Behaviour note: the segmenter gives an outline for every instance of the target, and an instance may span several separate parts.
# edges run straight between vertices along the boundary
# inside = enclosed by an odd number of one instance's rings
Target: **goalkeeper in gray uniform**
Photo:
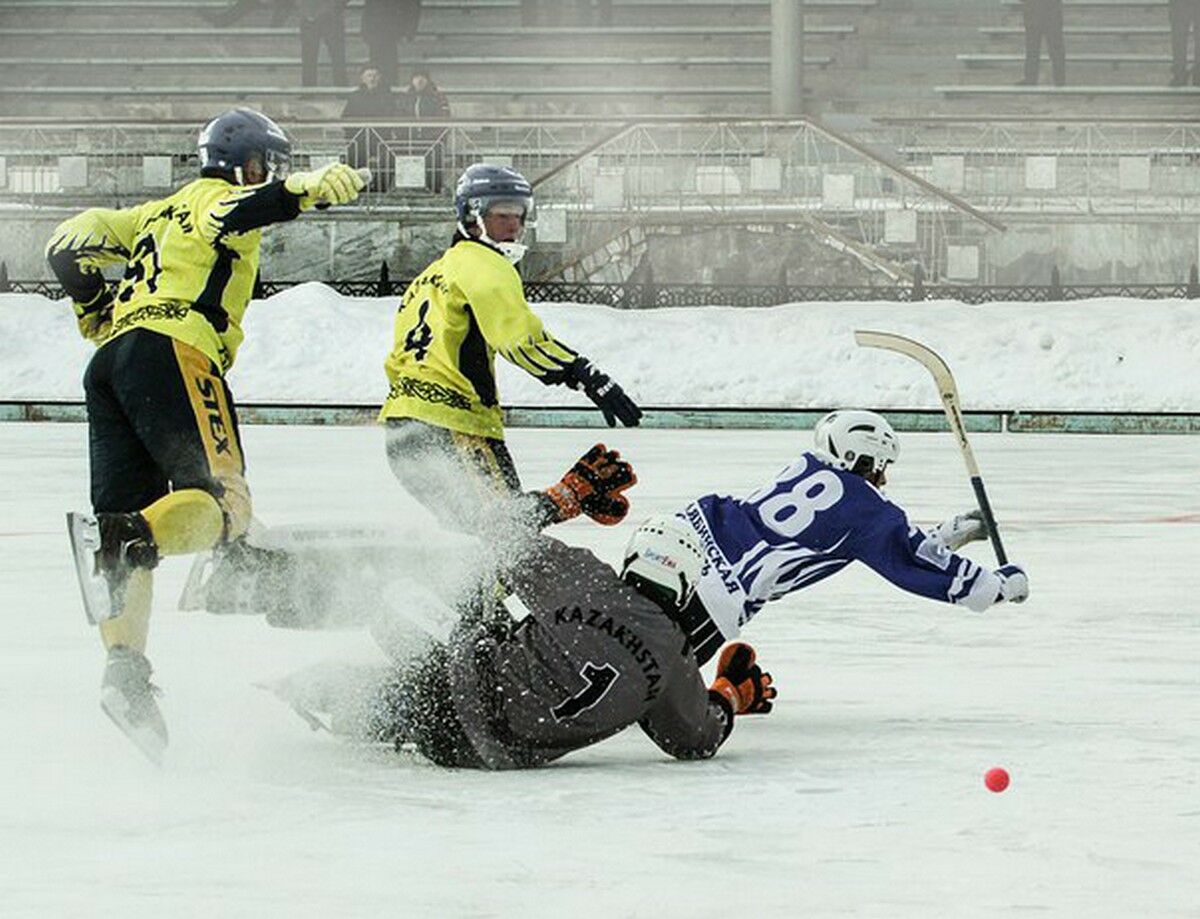
[[[356,685],[343,681],[336,689],[293,686],[288,694],[296,708],[311,717],[314,709],[332,714],[336,732],[351,733],[365,739],[411,745],[436,764],[451,767],[506,769],[538,766],[607,738],[635,723],[665,752],[680,759],[710,758],[730,735],[736,714],[769,712],[775,693],[770,676],[759,669],[749,644],[735,643],[723,651],[713,686],[705,687],[688,641],[675,619],[693,594],[704,559],[695,533],[678,518],[668,517],[645,522],[631,538],[620,575],[590,552],[542,535],[531,536],[515,563],[506,563],[500,577],[529,610],[529,615],[515,624],[503,609],[494,622],[461,623],[447,643],[436,645],[418,661]]]

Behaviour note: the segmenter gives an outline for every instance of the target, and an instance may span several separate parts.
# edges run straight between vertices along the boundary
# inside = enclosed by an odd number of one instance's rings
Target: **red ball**
[[[1008,787],[1010,780],[1008,772],[1004,769],[1000,767],[995,767],[988,770],[985,774],[984,779],[987,789],[995,793],[1003,792]]]

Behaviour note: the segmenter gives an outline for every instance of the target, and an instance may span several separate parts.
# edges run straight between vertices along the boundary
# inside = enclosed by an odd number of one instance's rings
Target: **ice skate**
[[[155,765],[161,765],[168,741],[167,729],[155,698],[159,691],[157,687],[150,683],[151,665],[143,654],[133,649],[116,645],[109,652],[101,688],[101,708],[105,713]]]
[[[130,572],[136,567],[153,568],[158,564],[158,554],[147,524],[139,513],[104,513],[93,515],[69,511],[67,522],[77,575],[87,616],[91,623],[96,624],[119,615],[124,605],[125,589]]]

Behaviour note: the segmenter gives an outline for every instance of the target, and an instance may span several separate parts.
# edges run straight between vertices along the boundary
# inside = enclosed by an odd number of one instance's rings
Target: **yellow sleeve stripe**
[[[502,353],[505,358],[534,376],[540,377],[546,374],[562,370],[576,358],[576,353],[548,335],[544,335],[537,339],[531,338],[524,342],[519,343]]]
[[[90,233],[81,239],[78,233],[72,234],[64,234],[52,240],[47,249],[47,255],[54,255],[64,251],[70,251],[76,254],[76,262],[82,265],[101,265],[120,260],[127,260],[130,254],[128,250],[117,241],[111,240],[103,234],[97,239]]]

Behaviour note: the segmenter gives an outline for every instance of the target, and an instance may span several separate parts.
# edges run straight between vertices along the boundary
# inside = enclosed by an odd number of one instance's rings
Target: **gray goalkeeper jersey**
[[[531,612],[508,636],[496,637],[482,628],[459,635],[451,650],[450,677],[455,708],[464,732],[486,767],[497,769],[536,766],[604,739],[636,722],[664,752],[683,759],[710,758],[731,731],[733,718],[726,704],[709,696],[682,630],[655,604],[624,583],[612,568],[584,549],[570,547],[550,537],[539,536],[517,570],[507,572],[506,583]]]

